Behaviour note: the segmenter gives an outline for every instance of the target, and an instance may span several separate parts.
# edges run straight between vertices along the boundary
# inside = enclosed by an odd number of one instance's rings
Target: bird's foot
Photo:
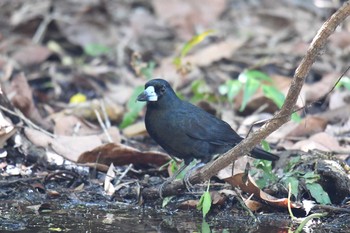
[[[197,164],[188,171],[185,175],[183,180],[184,182],[184,184],[186,188],[189,192],[192,192],[192,189],[195,187],[191,184],[190,179],[189,179],[193,172],[194,171],[204,166],[206,164],[202,163],[199,163]]]
[[[161,199],[163,199],[163,191],[164,187],[170,184],[175,178],[173,175],[172,177],[171,177],[167,179],[159,186],[158,191]]]
[[[183,166],[179,169],[178,169],[174,175],[170,177],[160,185],[158,189],[160,197],[163,199],[163,190],[165,186],[169,184],[173,181],[175,180],[178,175],[179,174],[188,166],[186,165]]]

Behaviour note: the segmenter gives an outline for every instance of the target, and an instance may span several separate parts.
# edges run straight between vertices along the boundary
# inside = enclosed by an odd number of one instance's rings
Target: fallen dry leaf
[[[211,44],[194,53],[183,58],[183,63],[189,62],[191,65],[200,66],[207,66],[213,63],[222,59],[227,59],[231,58],[232,54],[244,44],[246,40],[245,39],[233,38],[227,38],[229,39],[223,41]]]
[[[346,31],[337,31],[339,32],[334,32],[330,37],[329,39],[332,45],[333,45],[339,48],[344,49],[349,47],[350,45],[350,32]]]
[[[111,181],[116,178],[115,170],[115,166],[111,163],[107,172],[106,177],[105,175],[104,186],[104,191],[105,191],[107,195],[112,196],[115,192],[116,190],[114,186]]]
[[[191,38],[194,34],[195,28],[198,27],[207,28],[211,26],[225,9],[227,5],[227,0],[218,0],[214,1],[208,0],[169,0],[165,1],[161,0],[153,0],[152,2],[156,13],[159,17],[159,18],[167,23],[177,31],[178,35],[182,38],[187,40]]]
[[[114,47],[118,41],[118,30],[119,28],[110,23],[107,14],[101,14],[97,6],[99,3],[92,1],[84,1],[79,3],[72,1],[52,1],[52,7],[57,15],[64,15],[68,20],[55,20],[60,32],[63,34],[66,39],[72,43],[83,47],[92,44],[97,44]]]
[[[13,26],[17,26],[20,24],[29,22],[36,18],[42,18],[43,14],[47,13],[50,9],[51,1],[49,0],[44,0],[42,1],[38,1],[33,4],[33,2],[27,1],[22,2],[18,8],[12,14],[10,18],[10,24]]]
[[[8,139],[17,132],[17,129],[13,126],[11,122],[6,119],[2,113],[1,111],[0,114],[0,148],[2,148]]]
[[[330,73],[325,75],[324,75],[320,81],[310,84],[304,84],[302,90],[305,94],[304,102],[312,102],[318,100],[330,91],[331,87],[333,86],[340,76],[340,74],[336,73]]]
[[[13,59],[17,61],[20,65],[27,66],[31,66],[39,64],[43,62],[51,55],[52,55],[52,51],[46,47],[36,44],[30,44],[23,47],[20,47],[12,56]]]
[[[298,125],[297,127],[287,134],[287,137],[307,137],[312,135],[316,133],[323,132],[325,129],[328,123],[326,119],[316,116],[306,116]]]
[[[73,115],[65,114],[64,112],[60,112],[50,116],[50,117],[54,122],[54,134],[56,135],[67,136],[81,136],[88,135],[99,134],[101,133],[101,129],[95,125],[89,123],[83,119],[77,116]]]
[[[199,200],[187,200],[182,202],[176,207],[179,209],[185,210],[192,209],[196,209],[197,206],[199,202]]]
[[[310,137],[309,139],[300,141],[294,144],[291,148],[286,148],[288,149],[297,150],[301,150],[306,152],[310,150],[315,150],[315,149],[327,152],[331,152],[334,151],[347,153],[348,152],[348,148],[340,146],[338,140],[329,134],[324,132],[321,132]]]
[[[223,205],[227,199],[227,196],[218,191],[210,191],[210,194],[213,206],[214,205]]]
[[[94,162],[108,165],[112,163],[116,166],[120,166],[129,164],[140,165],[149,165],[151,164],[157,166],[162,166],[170,160],[170,157],[166,154],[159,152],[142,152],[134,148],[122,144],[108,143],[95,148],[93,150],[82,153],[79,157],[77,161],[79,163],[92,163]]]
[[[348,106],[350,103],[350,92],[348,91],[342,91],[337,89],[331,93],[329,99],[329,109],[331,110],[339,108],[346,106]]]
[[[54,135],[65,136],[81,136],[98,135],[102,142],[106,143],[110,142],[109,139],[103,130],[99,127],[77,116],[67,114],[66,115],[65,111],[49,116],[55,122],[54,131]],[[112,140],[112,142],[118,143],[121,141],[121,137],[119,129],[113,126],[107,129],[108,134]]]
[[[233,176],[232,173],[232,165],[231,165],[219,171],[219,172],[217,176],[218,178],[223,180],[235,187],[239,187],[242,191],[247,193],[250,194],[254,194],[255,197],[260,199],[273,206],[284,207],[282,208],[287,208],[288,204],[288,202],[287,198],[277,198],[264,192],[258,187],[254,181],[250,176],[249,174],[247,177],[245,173],[236,173],[235,170]],[[292,208],[301,208],[295,203],[291,203]],[[245,180],[244,182],[242,181]]]
[[[12,99],[11,100],[14,106],[18,108],[25,116],[43,128],[47,130],[51,130],[52,128],[52,124],[48,121],[43,118],[40,114],[34,103],[32,90],[28,84],[27,80],[23,73],[20,73],[14,77],[11,84],[12,88],[11,94],[7,94],[10,95],[14,95]]]
[[[93,149],[103,144],[102,143],[99,137],[95,135],[87,136],[76,136],[78,137],[70,136],[72,137],[66,136],[57,136],[55,139],[37,130],[26,127],[24,130],[25,136],[34,144],[41,147],[46,148],[50,148],[58,154],[64,157],[64,158],[73,162],[77,162],[79,157],[82,153]]]
[[[147,134],[147,133],[144,122],[137,122],[123,129],[123,134],[127,137],[131,137],[139,135],[143,135]]]
[[[96,109],[99,113],[101,117],[103,117],[103,113],[101,110],[101,100],[95,99],[92,100],[77,104],[71,104],[67,106],[65,110],[63,110],[63,114],[72,115],[83,118],[84,119],[91,119],[96,120],[97,118],[95,112]],[[107,98],[102,100],[105,106],[105,110],[107,115],[110,120],[111,121],[120,122],[125,112],[124,107],[119,104],[116,102],[111,101],[111,100]]]
[[[260,210],[263,206],[264,205],[260,202],[248,199],[244,200],[245,205],[252,211],[256,211]]]

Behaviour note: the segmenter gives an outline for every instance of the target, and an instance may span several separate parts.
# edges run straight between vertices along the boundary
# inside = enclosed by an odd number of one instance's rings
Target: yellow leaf
[[[80,93],[78,93],[76,94],[71,97],[69,102],[72,103],[79,103],[86,102],[87,98],[84,94]]]

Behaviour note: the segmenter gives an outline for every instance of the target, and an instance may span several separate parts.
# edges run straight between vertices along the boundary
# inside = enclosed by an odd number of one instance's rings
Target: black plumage
[[[145,119],[146,128],[150,136],[170,155],[184,160],[187,166],[194,158],[199,159],[205,163],[211,160],[214,155],[224,153],[239,143],[243,138],[238,135],[226,122],[221,120],[188,102],[179,99],[167,81],[160,79],[155,79],[148,81],[145,85],[145,91],[138,96],[137,101],[147,101],[147,107]],[[254,148],[249,155],[255,158],[276,161],[279,157],[275,155],[258,148]]]

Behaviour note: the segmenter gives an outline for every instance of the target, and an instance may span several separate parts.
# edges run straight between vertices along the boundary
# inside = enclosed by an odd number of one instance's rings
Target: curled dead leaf
[[[218,176],[218,178],[223,180],[235,187],[239,187],[243,192],[245,192],[249,194],[254,194],[255,197],[259,199],[264,201],[272,206],[282,207],[283,208],[287,208],[288,206],[288,199],[286,198],[277,198],[261,190],[256,184],[250,175],[247,176],[245,173],[241,172],[242,173],[237,173],[232,175],[232,166],[228,166],[220,171],[217,176]],[[291,202],[291,207],[294,208],[300,208],[301,206],[296,203]]]
[[[153,164],[151,165],[159,166],[163,165],[169,161],[170,157],[166,154],[159,152],[143,152],[136,149],[132,147],[121,144],[109,143],[100,146],[90,151],[82,153],[78,158],[77,162],[82,163],[96,163],[108,165],[112,163],[116,166],[126,165],[131,163],[135,165],[148,165]]]

